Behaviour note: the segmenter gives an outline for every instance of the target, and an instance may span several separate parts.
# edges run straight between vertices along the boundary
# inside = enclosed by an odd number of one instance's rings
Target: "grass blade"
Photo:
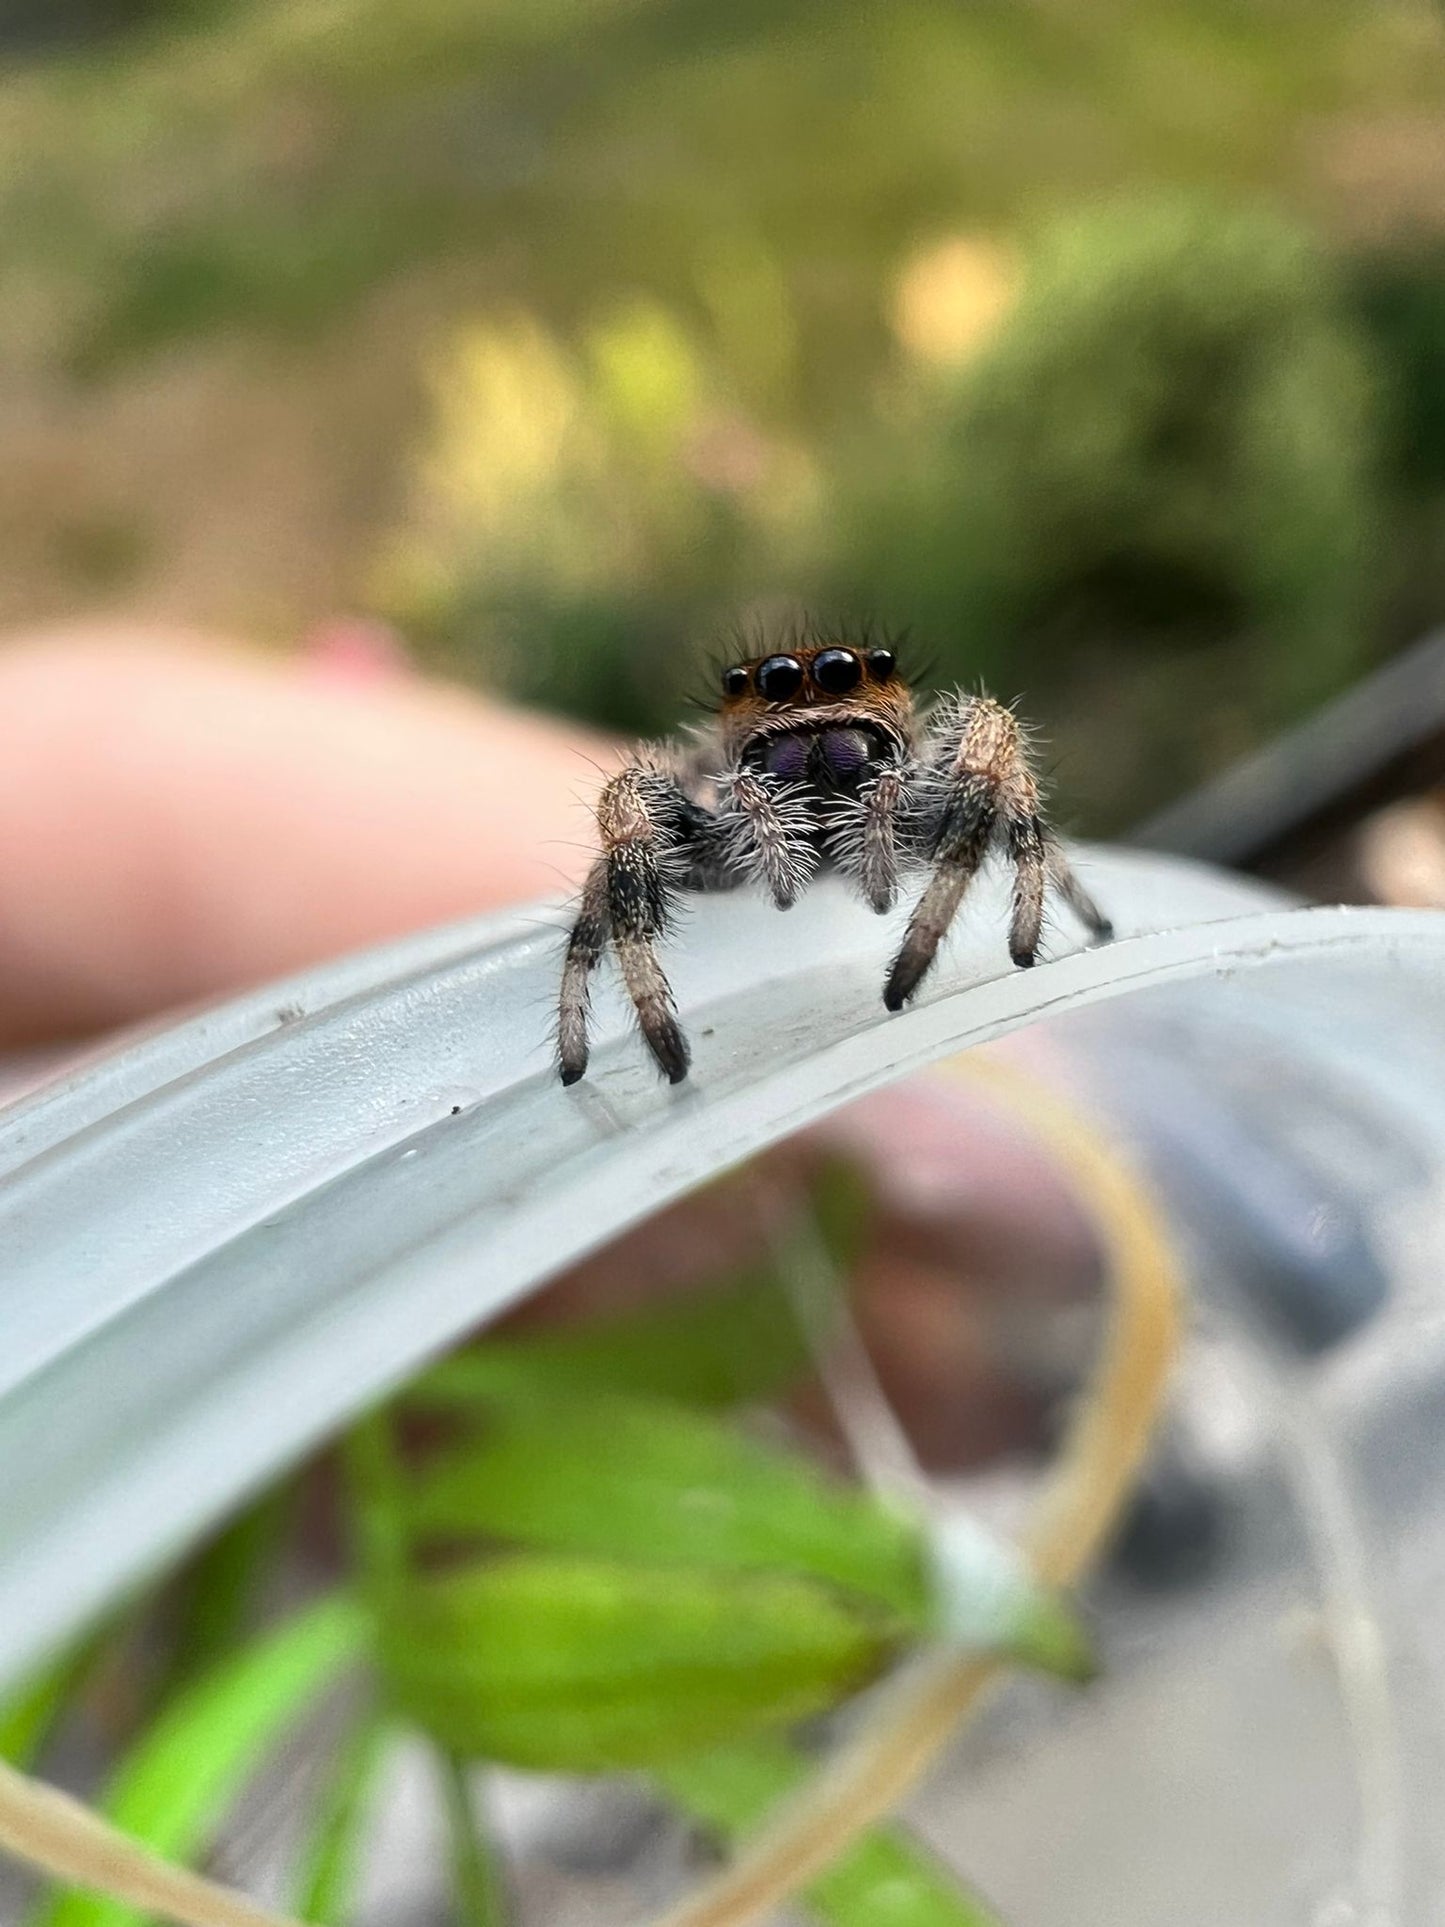
[[[99,1642],[92,1638],[55,1661],[0,1705],[0,1759],[22,1768],[29,1766],[39,1753],[47,1737],[96,1657]]]
[[[274,1569],[295,1510],[297,1486],[290,1481],[280,1483],[234,1517],[193,1556],[180,1576],[175,1624],[168,1641],[174,1658],[166,1684],[169,1695],[209,1672],[244,1641],[253,1623],[265,1579]]]
[[[313,1927],[340,1927],[352,1911],[360,1879],[371,1802],[375,1794],[388,1731],[387,1722],[376,1708],[368,1705],[341,1744],[313,1816],[309,1836],[301,1852],[293,1886],[293,1912]]]
[[[335,1595],[313,1605],[191,1686],[158,1717],[118,1768],[101,1805],[106,1816],[136,1840],[173,1860],[189,1862],[201,1851],[265,1755],[302,1710],[366,1650],[369,1622],[357,1602]],[[33,1927],[140,1927],[145,1917],[127,1904],[71,1890],[45,1902]]]
[[[426,1408],[465,1408],[531,1392],[606,1391],[673,1398],[684,1404],[718,1407],[769,1396],[803,1374],[809,1359],[786,1293],[770,1265],[747,1269],[726,1285],[642,1310],[518,1337],[489,1339],[437,1365],[418,1379],[405,1395],[408,1403]]]
[[[897,1827],[877,1828],[859,1838],[803,1895],[810,1912],[828,1927],[1001,1927],[998,1916],[981,1899],[966,1892],[932,1857]],[[652,1769],[651,1779],[688,1815],[729,1841],[753,1831],[779,1802],[802,1786],[814,1769],[785,1743],[763,1740]]]
[[[452,1890],[459,1927],[503,1927],[506,1917],[505,1893],[497,1860],[476,1803],[466,1764],[458,1755],[438,1749],[437,1757],[451,1846]]]

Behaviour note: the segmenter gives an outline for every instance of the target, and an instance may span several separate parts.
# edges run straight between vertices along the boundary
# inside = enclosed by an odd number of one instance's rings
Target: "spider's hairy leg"
[[[1019,968],[1030,968],[1035,963],[1042,927],[1048,871],[1047,849],[1043,827],[1036,813],[1007,815],[1004,820],[1008,853],[1014,867],[1014,876],[1009,944],[1011,959]]]
[[[1062,848],[1052,834],[1045,830],[1046,860],[1049,881],[1058,891],[1075,915],[1086,927],[1096,942],[1109,942],[1114,936],[1114,927],[1079,881]]]
[[[1017,719],[1009,709],[980,694],[947,703],[929,736],[914,792],[924,838],[936,868],[913,914],[885,984],[884,1002],[897,1011],[915,991],[929,969],[966,893],[1001,825],[1015,865],[1015,886],[1009,945],[1015,964],[1032,964],[1041,923],[1045,865],[1044,844],[1038,822],[1038,793]]]
[[[688,1075],[689,1051],[677,1019],[671,990],[656,953],[656,942],[666,928],[682,856],[694,819],[702,815],[672,773],[651,761],[631,765],[605,785],[596,810],[603,854],[589,876],[564,965],[557,1034],[560,1075],[564,1084],[578,1081],[587,1066],[588,980],[609,936],[649,1050],[670,1083],[679,1083]]]
[[[986,855],[996,822],[996,803],[993,784],[977,773],[955,778],[935,839],[935,870],[911,916],[902,943],[892,963],[885,983],[884,1002],[889,1010],[899,1010],[916,989],[932,963],[968,887]]]
[[[613,940],[621,973],[650,1052],[671,1084],[685,1080],[691,1062],[688,1047],[676,1016],[672,992],[654,945],[667,925],[667,889],[657,862],[657,853],[641,841],[622,844],[608,857],[608,881]]]
[[[605,858],[594,863],[584,885],[580,907],[568,943],[559,998],[557,1045],[561,1081],[568,1086],[584,1076],[589,1058],[590,977],[605,950],[610,932],[608,905],[608,864]]]
[[[931,737],[916,793],[924,843],[931,849],[936,869],[913,915],[885,986],[885,1004],[896,1010],[912,995],[931,963],[968,886],[995,838],[1000,836],[1015,871],[1008,946],[1015,966],[1030,967],[1036,960],[1047,886],[1052,883],[1098,940],[1113,934],[1110,924],[1077,881],[1062,850],[1041,816],[1039,789],[1018,720],[1008,708],[982,695],[961,698],[947,707]]]
[[[818,861],[813,835],[813,819],[806,802],[788,787],[750,770],[736,770],[727,783],[729,811],[724,821],[735,843],[735,866],[761,880],[778,909],[790,909],[812,877]]]

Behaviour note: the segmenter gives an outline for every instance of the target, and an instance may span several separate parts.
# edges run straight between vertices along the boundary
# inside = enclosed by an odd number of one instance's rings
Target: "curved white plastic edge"
[[[614,990],[598,996],[596,1055],[587,1081],[563,1091],[552,1070],[549,1031],[560,948],[558,911],[545,909],[444,930],[329,966],[154,1035],[0,1113],[0,1238],[5,1342],[0,1348],[0,1688],[60,1644],[227,1510],[429,1359],[592,1248],[718,1172],[904,1072],[1037,1020],[1148,987],[1336,957],[1391,964],[1445,959],[1445,915],[1367,910],[1299,910],[1264,888],[1163,858],[1090,850],[1080,865],[1121,932],[1112,946],[1078,951],[1060,912],[1049,962],[1027,973],[1006,964],[1002,882],[985,880],[920,1004],[896,1018],[883,1012],[878,988],[895,930],[825,883],[786,918],[746,897],[700,900],[668,959],[696,1056],[690,1083],[673,1091],[658,1082]]]

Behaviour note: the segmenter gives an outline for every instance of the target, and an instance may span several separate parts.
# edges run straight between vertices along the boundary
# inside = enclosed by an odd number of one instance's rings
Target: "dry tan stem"
[[[1107,1261],[1111,1316],[1102,1351],[1056,1472],[1025,1540],[1032,1570],[1041,1582],[1056,1588],[1076,1583],[1106,1544],[1128,1498],[1156,1421],[1177,1347],[1182,1296],[1173,1251],[1147,1194],[1116,1150],[1102,1146],[1096,1125],[1037,1087],[978,1059],[949,1068],[994,1091],[1057,1157],[1095,1224]],[[717,1878],[654,1923],[654,1927],[750,1927],[825,1870],[861,1831],[891,1813],[946,1745],[988,1684],[1002,1671],[1002,1661],[942,1651],[927,1652],[901,1671],[863,1726],[807,1789],[778,1815]]]
[[[83,1803],[0,1762],[0,1846],[27,1864],[67,1884],[92,1889],[187,1927],[299,1927],[298,1923],[266,1911],[239,1894],[150,1853]]]

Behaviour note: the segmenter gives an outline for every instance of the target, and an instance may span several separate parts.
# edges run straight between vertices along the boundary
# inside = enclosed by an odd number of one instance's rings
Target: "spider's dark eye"
[[[878,648],[870,650],[867,655],[867,663],[870,676],[875,682],[886,682],[893,675],[896,665],[895,653],[887,649]]]
[[[814,658],[811,669],[812,679],[819,689],[828,695],[842,696],[856,688],[861,678],[861,666],[857,657],[850,649],[832,648],[823,651]]]
[[[747,690],[749,678],[747,669],[742,666],[732,666],[723,671],[721,679],[722,690],[727,697],[734,698],[743,695]]]
[[[778,655],[766,659],[756,671],[756,684],[761,695],[769,702],[781,702],[796,696],[802,687],[804,678],[803,666],[797,658],[785,655]]]

